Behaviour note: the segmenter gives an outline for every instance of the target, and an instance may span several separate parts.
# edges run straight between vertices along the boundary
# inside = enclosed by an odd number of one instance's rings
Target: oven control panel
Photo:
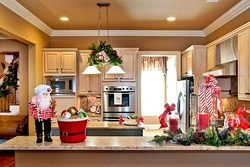
[[[130,92],[134,92],[135,91],[135,87],[133,86],[104,86],[104,87],[103,91],[106,92],[124,92],[122,91]]]

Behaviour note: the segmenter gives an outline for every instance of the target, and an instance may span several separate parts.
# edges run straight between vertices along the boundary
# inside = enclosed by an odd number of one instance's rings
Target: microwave
[[[75,77],[67,76],[47,76],[46,78],[45,76],[46,84],[49,85],[52,89],[51,95],[52,94],[75,94],[76,86],[76,82]]]

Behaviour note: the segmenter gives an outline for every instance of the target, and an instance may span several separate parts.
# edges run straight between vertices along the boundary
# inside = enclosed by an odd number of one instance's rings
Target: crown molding
[[[208,35],[228,22],[239,15],[245,11],[250,8],[250,0],[241,0],[241,1],[229,10],[216,20],[208,26],[203,30],[206,37]]]
[[[109,30],[109,35],[112,36],[187,36],[204,37],[208,35],[237,16],[248,9],[249,9],[250,5],[250,0],[241,0],[241,1],[220,17],[208,26],[203,30]],[[8,8],[18,15],[26,20],[38,28],[42,31],[51,36],[97,36],[97,30],[53,30],[47,25],[20,4],[15,0],[0,0],[0,4],[1,3]],[[104,29],[103,31],[100,31],[100,35],[103,36],[107,36],[107,32],[106,34]]]
[[[109,30],[109,35],[107,31],[108,30],[101,30],[100,32],[100,36],[143,36],[184,36],[201,37],[205,37],[205,35],[202,30],[198,31],[200,30]],[[96,30],[53,30],[51,34],[51,36],[96,36],[98,35],[98,31]]]
[[[52,33],[52,29],[43,22],[33,14],[25,8],[15,0],[0,0],[0,4],[1,3],[8,8],[18,15],[32,24],[39,29],[45,33],[49,35]]]

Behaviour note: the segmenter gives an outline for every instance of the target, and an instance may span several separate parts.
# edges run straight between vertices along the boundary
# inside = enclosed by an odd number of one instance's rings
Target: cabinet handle
[[[250,95],[250,93],[245,93],[245,95]]]
[[[55,69],[58,71],[58,68]]]
[[[63,70],[63,68],[60,69]]]

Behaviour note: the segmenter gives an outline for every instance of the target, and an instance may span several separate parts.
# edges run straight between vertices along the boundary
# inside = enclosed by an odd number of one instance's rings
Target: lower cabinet
[[[101,92],[101,74],[90,75],[88,74],[82,74],[83,71],[87,68],[88,64],[88,59],[90,51],[88,50],[82,50],[78,52],[80,52],[79,63],[79,92],[77,93],[82,94],[100,94]]]
[[[53,123],[54,122],[57,122],[57,117],[60,117],[62,111],[67,109],[72,106],[76,106],[76,97],[74,96],[51,96],[51,97],[56,99],[56,107],[55,109],[57,113],[56,114],[55,118],[52,118]]]

